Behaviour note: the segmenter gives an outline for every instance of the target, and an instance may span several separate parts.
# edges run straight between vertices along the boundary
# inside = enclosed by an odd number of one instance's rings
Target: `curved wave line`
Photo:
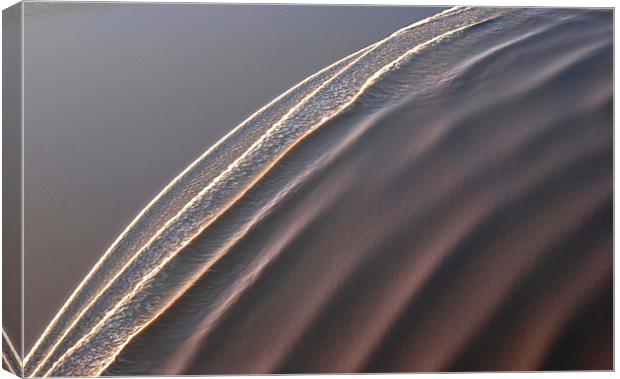
[[[449,357],[446,357],[443,367],[454,367],[454,363],[467,353],[469,348],[478,342],[484,333],[484,328],[481,324],[478,328],[471,333]],[[593,205],[584,217],[579,218],[580,223],[575,226],[575,230],[567,234],[574,236],[578,235],[591,226],[592,220],[596,218],[596,214],[605,209],[609,209],[609,198],[608,201],[602,201],[598,204]],[[514,295],[509,295],[504,297],[488,316],[484,322],[487,326],[497,321],[510,305],[511,301],[514,301]],[[531,283],[533,277],[539,274],[540,267],[546,264],[545,260],[550,256],[542,256],[540,260],[527,271],[522,274],[521,283]],[[566,240],[558,240],[556,244],[548,247],[548,251],[561,251],[567,243]],[[506,293],[515,294],[522,290],[517,284]],[[601,244],[600,240],[590,244],[595,246]],[[551,345],[553,342],[553,338],[546,339]],[[588,251],[592,251],[597,250],[589,248]],[[533,365],[529,367],[537,367],[537,365]]]
[[[435,253],[429,259],[430,267],[421,271],[423,277],[413,281],[417,284],[406,289],[407,295],[402,297],[408,300],[396,307],[390,308],[391,317],[386,318],[387,322],[377,334],[380,338],[375,340],[373,344],[365,348],[364,359],[360,359],[361,363],[376,354],[391,334],[395,333],[395,329],[400,319],[406,314],[406,310],[414,303],[416,297],[432,279],[432,277],[438,275],[439,268],[452,258],[457,250],[465,244],[475,231],[492,222],[493,216],[498,214],[506,206],[498,208],[501,202],[491,197],[492,201],[487,205],[486,214],[481,214],[479,219],[468,229],[463,238],[456,240],[456,244],[450,243],[448,249],[443,249],[438,260]],[[546,162],[545,166],[536,168],[533,177],[524,174],[524,181],[518,189],[518,196],[512,195],[508,204],[514,204],[519,197],[528,195],[537,188],[544,188],[546,183],[554,178],[570,172],[572,165],[580,161],[582,157],[598,152],[599,145],[595,145],[578,156],[562,162],[561,167],[557,167],[553,162]],[[581,201],[578,208],[583,212],[583,217],[577,217],[570,220],[571,224],[561,231],[553,231],[556,235],[555,241],[559,241],[562,235],[569,234],[580,227],[582,218],[590,214],[592,210]],[[600,197],[584,199],[590,201],[589,205],[598,206],[604,199]],[[591,190],[597,195],[604,195],[608,192],[602,192],[595,188]],[[440,371],[442,366],[438,366],[427,371]],[[362,371],[369,371],[367,365]],[[544,245],[550,241],[542,241]],[[513,280],[513,284],[519,281]],[[547,216],[553,218],[551,214]]]
[[[322,118],[319,123],[303,134],[296,143],[327,122],[334,116],[340,113],[352,104],[371,86],[384,74],[400,64],[418,51],[446,38],[464,30],[487,22],[495,18],[493,17],[457,28],[429,40],[411,49],[373,74],[362,86],[358,92],[346,103],[331,114]],[[45,375],[51,374],[58,365],[69,355],[97,333],[104,321],[111,317],[117,310],[123,306],[151,279],[173,258],[176,253],[190,242],[216,219],[203,226],[197,233],[190,236],[180,244],[176,251],[165,258],[144,277],[131,293],[127,294],[114,308],[108,311],[89,333],[81,338],[57,360]],[[285,124],[281,122],[275,125],[249,149],[230,165],[228,170],[223,172],[206,188],[179,212],[175,218],[168,221],[155,237],[159,236],[184,214],[188,210],[189,210],[216,184],[228,176],[233,169],[239,167],[244,159],[263,145],[263,141],[273,134],[275,130]],[[248,189],[276,163],[272,162],[267,168],[258,175],[256,179],[250,183]],[[283,117],[288,119],[300,106],[296,106]],[[231,204],[244,195],[247,189],[234,199]],[[145,250],[156,238],[152,239],[141,251]],[[319,90],[315,90],[306,99],[316,94]],[[327,83],[323,83],[318,89],[324,88]],[[334,77],[344,72],[345,68]],[[281,155],[288,151],[288,147]]]
[[[3,328],[2,331],[2,356],[3,360],[6,364],[7,368],[14,374],[18,375],[22,375],[22,362],[19,355],[13,345],[10,339]]]
[[[17,374],[14,369],[11,365],[9,361],[7,359],[5,355],[3,353],[2,358],[4,365],[8,372],[13,374],[17,375]]]
[[[338,65],[370,49],[380,42],[378,42],[346,57],[310,76],[295,86],[285,92],[264,106],[252,115],[237,127],[228,133],[214,145],[192,163],[178,175],[156,196],[146,205],[123,231],[106,251],[102,257],[95,265],[70,296],[63,306],[48,325],[25,358],[24,363],[28,366],[32,357],[36,355],[42,343],[46,340],[58,323],[60,318],[65,314],[71,306],[72,302],[79,296],[89,280],[95,276],[108,258],[112,255],[113,251],[121,242],[143,218],[145,214],[153,208],[153,206],[193,169],[200,165],[205,159],[211,155],[221,146],[231,139],[242,130],[245,126],[265,112],[274,105],[293,92],[317,77]],[[451,8],[401,29],[392,35],[396,35],[402,32],[427,23],[444,16],[460,11],[468,8],[453,7]],[[34,370],[38,370],[38,365]]]
[[[202,339],[207,332],[208,327],[217,323],[219,319],[249,287],[261,274],[265,268],[278,257],[282,249],[277,249],[271,253],[268,253],[259,264],[252,268],[250,273],[245,273],[243,277],[236,280],[236,282],[242,282],[237,287],[232,288],[228,291],[225,299],[219,303],[218,308],[210,313],[197,329],[203,331],[200,331],[201,336],[196,337],[192,336],[194,338]],[[344,139],[336,148],[329,152],[328,156],[321,157],[321,162],[314,165],[300,177],[296,179],[293,185],[301,184],[307,178],[333,161],[345,149],[366,131],[370,125],[359,126],[355,129],[353,134]],[[222,250],[230,250],[250,232],[251,228],[255,226],[263,218],[255,217],[243,228],[235,234]],[[198,273],[191,282],[191,287],[208,273],[209,268],[205,268]],[[281,191],[275,200],[269,203],[274,204],[279,201],[288,193]],[[313,207],[311,213],[314,216],[319,207]],[[185,292],[181,290],[177,295],[176,300]],[[378,114],[373,117],[373,119],[382,116]],[[319,209],[326,208],[325,203]],[[190,359],[185,357],[179,357],[179,359]],[[332,204],[335,200],[331,200],[328,204]],[[222,258],[225,254],[218,257]],[[289,188],[284,189],[287,192]]]
[[[100,291],[97,295],[93,297],[89,303],[84,307],[71,324],[63,335],[61,335],[56,343],[45,357],[33,371],[33,375],[36,375],[37,373],[57,348],[62,342],[66,336],[70,333],[72,328],[79,322],[81,317],[85,314],[87,310],[95,304],[96,300],[102,296],[103,294],[112,284],[135,260],[137,256],[139,256],[148,244],[154,240],[164,231],[168,228],[170,224],[178,219],[186,209],[190,208],[200,197],[204,190],[196,196],[169,220],[158,231],[132,258],[120,269],[116,273]],[[374,45],[371,45],[343,59],[339,62],[345,61],[349,58],[367,50]],[[187,169],[182,173],[174,179],[178,181],[184,177],[189,170]],[[276,101],[274,100],[273,102],[262,108],[266,108]],[[213,146],[209,151],[213,150],[217,146]],[[194,164],[198,164],[200,159],[194,162]],[[219,174],[215,179],[219,178],[223,175]],[[328,67],[333,67],[337,65],[337,63],[330,66]],[[326,71],[328,69],[325,69],[320,72]],[[279,99],[285,95],[281,95]],[[220,145],[219,141],[216,145]],[[206,152],[203,156],[207,156]],[[318,76],[316,74],[312,76]],[[286,92],[292,92],[290,90]],[[192,241],[187,241],[188,243]]]
[[[217,317],[211,314],[208,317],[209,320],[206,320],[202,323],[205,324],[211,324],[215,322],[215,321],[210,320],[214,318]],[[517,147],[516,145],[513,150],[516,149],[517,149]],[[225,304],[221,306],[224,306],[228,304]],[[520,147],[521,144],[517,146],[519,147]],[[220,312],[218,313],[222,313],[224,312]],[[213,311],[216,312],[218,311]]]
[[[375,45],[371,45],[344,58],[312,75],[276,98],[256,112],[221,139],[185,169],[166,186],[134,219],[130,225],[126,228],[112,245],[100,259],[78,287],[72,294],[38,340],[27,356],[25,361],[27,366],[36,354],[36,350],[45,342],[53,332],[52,330],[58,325],[58,321],[61,317],[66,315],[73,302],[78,296],[85,295],[84,288],[95,275],[101,275],[100,269],[107,259],[108,261],[120,242],[128,234],[133,231],[136,224],[143,221],[144,215],[156,206],[163,196],[167,195],[175,189],[174,186],[191,175],[191,171],[204,164],[220,147],[234,138],[238,138],[237,134],[245,132],[243,129],[249,127],[251,122],[268,111],[280,101],[313,80],[351,59],[364,52]],[[46,355],[52,354],[55,349],[67,333],[64,333],[59,337],[57,342],[51,348]],[[31,373],[35,375],[44,363],[48,356],[44,356]],[[63,330],[71,329],[76,323],[73,323]],[[88,303],[85,307],[89,307]]]
[[[250,116],[248,119],[232,130],[187,167],[170,182],[166,186],[159,194],[148,203],[117,238],[98,261],[74,291],[44,331],[26,357],[24,361],[27,366],[35,355],[40,347],[49,337],[53,330],[57,325],[61,317],[66,315],[75,299],[83,294],[83,289],[94,276],[100,273],[100,268],[110,257],[116,248],[143,218],[157,203],[164,196],[170,193],[178,183],[189,175],[191,171],[200,165],[213,154],[223,145],[240,133],[253,121],[287,96],[291,95],[294,91],[332,69],[363,52],[374,45],[371,45],[342,59],[312,75],[277,97]],[[33,370],[38,370],[38,366]]]
[[[455,249],[461,239],[467,237],[470,232],[465,233],[465,231],[471,231],[476,224],[481,224],[501,203],[498,198],[490,197],[491,201],[484,199],[482,203],[473,201],[474,205],[461,212],[465,217],[476,216],[476,218],[466,222],[459,221],[459,226],[461,223],[467,225],[466,229],[447,227],[447,230],[459,230],[456,234],[447,233],[451,242],[446,242],[446,240],[440,240],[438,246],[431,245],[432,249],[442,251],[432,255],[429,259],[433,262],[439,256],[443,256],[451,254],[451,250]],[[473,166],[471,175],[475,177],[483,177],[489,174],[494,168],[495,163],[504,161],[507,155],[519,156],[524,148],[535,140],[538,135],[532,136],[525,136],[523,141],[520,141],[516,146],[512,146],[509,151],[499,149],[505,156],[493,162],[487,162],[482,166],[476,166],[475,171]],[[536,175],[532,177],[524,174],[522,180],[515,180],[518,182],[529,183],[525,188],[520,188],[518,193],[527,193],[527,191],[537,187],[546,177],[549,173],[557,175],[559,170],[557,166],[553,165],[546,165],[543,170],[536,171]],[[463,178],[451,184],[449,190],[444,188],[440,192],[438,199],[435,200],[437,204],[442,204],[446,203],[452,194],[452,192],[456,187],[460,192],[465,191],[463,186],[465,182],[473,178],[469,175],[465,175]],[[357,351],[353,356],[355,360],[350,363],[354,366],[359,366],[374,354],[374,349],[369,346],[364,347],[360,344],[354,344]],[[428,215],[434,214],[437,209],[433,206],[425,207],[418,217],[421,220],[426,219]],[[434,262],[432,268],[420,270],[423,276],[434,271],[438,267]],[[374,339],[369,336],[372,330],[368,327],[365,331],[365,338],[372,341]],[[564,162],[562,168],[579,161],[579,159],[571,159],[570,161]],[[374,335],[379,336],[384,334],[381,330],[373,333]],[[383,309],[394,310],[393,306],[384,306]],[[376,247],[377,250],[389,250],[389,248],[384,248]],[[346,371],[357,371],[357,369],[345,368]],[[280,365],[281,369],[286,361],[286,359]],[[344,358],[339,357],[339,363]],[[365,262],[367,266],[372,263]],[[430,265],[431,261],[424,264]],[[279,373],[284,371],[276,370]],[[473,191],[480,192],[479,189]],[[389,240],[390,236],[385,238]],[[454,236],[456,240],[452,241]],[[412,278],[417,275],[411,275]],[[312,333],[311,330],[306,333]],[[487,166],[491,163],[491,167]]]
[[[288,96],[292,96],[295,91],[300,89],[305,85],[331,70],[373,47],[373,44],[347,56],[310,76],[277,97],[250,116],[243,122],[224,136],[198,158],[187,167],[170,182],[166,186],[161,192],[146,205],[116,239],[81,282],[68,299],[38,339],[24,360],[27,366],[35,356],[43,343],[49,341],[49,337],[57,326],[60,318],[66,315],[77,297],[84,295],[83,290],[95,276],[101,274],[100,270],[104,263],[109,260],[118,246],[129,233],[133,232],[137,224],[143,221],[146,214],[153,209],[164,196],[170,194],[180,182],[188,177],[198,167],[205,164],[205,161],[214,156],[221,147],[235,138],[239,138],[239,134],[246,132],[244,129],[248,128],[252,122],[269,111],[279,102],[283,101]]]
[[[401,34],[414,28],[428,23],[443,17],[450,14],[454,14],[460,12],[470,9],[470,7],[465,7],[455,6],[445,10],[439,13],[432,16],[426,18],[408,26],[402,28],[392,34],[391,36],[396,36]]]
[[[252,121],[295,90],[334,67],[361,54],[365,54],[379,44],[404,31],[427,23],[445,16],[465,10],[465,8],[454,7],[403,28],[386,38],[344,58],[311,76],[272,101],[251,116],[244,122],[224,137],[177,176],[141,211],[114,242],[69,298],[38,340],[25,359],[25,363],[29,364],[31,359],[36,353],[40,346],[52,332],[57,325],[61,316],[65,315],[76,298],[84,293],[83,288],[89,284],[89,280],[93,279],[103,265],[114,252],[117,247],[139,222],[143,220],[145,214],[153,208],[162,197],[170,192],[178,182],[187,177],[189,172],[200,164],[221,146],[231,139]],[[63,333],[38,365],[34,368],[33,373],[37,372],[44,363],[48,355],[52,354],[57,346],[67,333]],[[73,323],[64,330],[70,330],[74,325]]]
[[[608,283],[609,278],[612,278],[614,273],[613,264],[609,263],[609,266],[604,269],[607,275],[592,275],[593,272],[600,272],[600,266],[603,262],[607,263],[607,257],[603,256],[602,252],[613,251],[613,242],[609,241],[600,245],[595,251],[599,253],[595,255],[596,262],[587,261],[584,269],[580,272],[580,276],[587,278],[585,285],[581,281],[577,287],[574,282],[570,292],[570,303],[560,303],[560,308],[565,308],[563,314],[576,314],[578,310],[583,308],[590,304],[592,294],[600,292],[608,285],[614,286]],[[542,332],[548,336],[545,343],[538,345],[532,344],[538,351],[538,357],[530,352],[529,361],[533,361],[531,367],[541,367],[545,358],[551,353],[553,344],[558,342],[562,333],[570,324],[571,319],[566,317],[561,320],[556,320],[562,316],[558,312],[557,307],[551,307],[552,317],[557,321],[550,323],[551,327],[547,330]]]

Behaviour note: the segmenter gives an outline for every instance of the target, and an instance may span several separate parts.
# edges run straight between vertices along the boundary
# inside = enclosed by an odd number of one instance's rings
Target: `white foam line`
[[[15,370],[13,368],[9,362],[4,354],[3,353],[2,358],[4,363],[6,367],[7,371],[13,374],[16,374]]]
[[[3,328],[2,330],[2,337],[4,341],[9,348],[8,352],[3,351],[3,357],[13,372],[14,374],[18,374],[19,367],[14,369],[11,362],[14,360],[18,365],[22,365],[20,357],[13,345],[10,339]],[[9,360],[6,356],[9,356],[13,359]]]
[[[186,168],[178,175],[154,198],[145,206],[106,251],[74,291],[44,331],[26,357],[24,361],[26,366],[35,354],[37,349],[45,339],[49,336],[61,317],[65,314],[77,296],[81,295],[82,288],[96,275],[103,264],[110,256],[121,241],[131,232],[133,228],[154,205],[191,171],[216,150],[244,128],[251,122],[262,114],[275,104],[296,90],[300,87],[345,61],[373,46],[372,45],[342,59],[312,75],[276,98],[257,111],[242,123],[227,134]],[[38,365],[34,370],[38,369],[40,365]]]
[[[73,300],[82,293],[79,293],[85,285],[98,274],[98,270],[114,251],[117,246],[127,235],[149,210],[180,181],[193,169],[221,145],[246,126],[246,125],[284,97],[311,80],[328,70],[355,55],[359,53],[359,51],[344,58],[306,79],[294,87],[278,97],[255,113],[249,118],[220,140],[199,158],[195,161],[169,183],[136,217],[131,223],[114,242],[73,293],[46,329],[26,358],[25,362],[28,364],[30,359],[34,356],[36,349],[49,335],[61,316],[65,315]],[[60,334],[56,342],[45,354],[37,365],[32,371],[32,375],[36,375],[39,369],[44,365],[48,358],[71,330],[77,323],[84,312],[78,311],[74,314],[72,323],[63,329],[64,333]],[[135,254],[108,282],[114,281],[125,268],[140,254],[141,250],[138,250]],[[110,285],[106,286],[84,306],[80,310],[88,309],[95,301]],[[164,224],[155,235],[155,237],[159,235],[161,230],[166,228],[170,221],[175,220],[176,215]]]
[[[401,30],[409,30],[416,26],[422,25],[455,12],[462,8],[454,7],[438,14],[417,22],[398,31],[386,38],[341,60],[307,79],[294,88],[298,87],[315,77],[351,57],[363,52],[360,56],[356,58],[319,87],[313,91],[293,107],[273,126],[234,162],[229,165],[228,169],[219,174],[210,184],[191,200],[173,217],[166,222],[155,234],[116,274],[81,311],[74,320],[33,371],[33,375],[37,374],[38,370],[44,365],[49,357],[83,315],[95,302],[126,269],[156,238],[201,198],[203,194],[220,182],[236,167],[235,163],[241,161],[251,152],[261,146],[262,142],[287,120],[311,98],[333,80],[379,45],[400,34]],[[171,188],[212,151],[222,144],[233,134],[256,116],[264,111],[294,89],[291,89],[268,104],[227,135],[181,173],[154,199],[146,206],[116,240],[89,274],[58,314],[55,320],[64,312],[67,305],[75,296],[81,288],[95,273],[104,260],[109,256],[111,252],[148,210]],[[45,336],[45,331],[38,343],[40,343]],[[157,265],[154,269],[160,268]]]
[[[491,19],[486,19],[450,31],[429,40],[409,50],[390,63],[384,66],[369,78],[352,98],[331,115],[322,119],[318,124],[304,134],[283,153],[279,156],[283,155],[301,140],[318,128],[326,123],[351,105],[371,86],[383,75],[406,60],[417,52],[435,43],[455,34],[472,27],[489,21]],[[68,356],[83,345],[93,336],[94,336],[104,323],[120,309],[126,305],[169,261],[174,258],[179,251],[211,224],[210,222],[184,241],[179,248],[156,266],[135,286],[133,291],[125,296],[115,307],[108,311],[102,319],[93,327],[89,333],[84,336],[73,346],[62,355],[45,374],[47,376],[53,373],[54,369]],[[223,178],[236,166],[235,163],[242,160],[251,151],[261,146],[263,141],[266,137],[263,136],[247,151],[224,172],[214,180],[214,184],[218,182]],[[212,185],[206,188],[187,205],[175,217],[175,219],[182,215],[186,209],[190,208],[196,201],[214,185]],[[279,157],[265,170],[256,179],[248,188],[250,188],[267,172],[277,163]],[[276,129],[278,125],[274,125],[264,136],[270,135]],[[312,96],[327,84],[327,82],[308,96]],[[359,58],[350,64],[355,63]],[[339,73],[333,77],[338,77]],[[240,194],[243,195],[247,190]],[[130,336],[131,338],[135,333]]]

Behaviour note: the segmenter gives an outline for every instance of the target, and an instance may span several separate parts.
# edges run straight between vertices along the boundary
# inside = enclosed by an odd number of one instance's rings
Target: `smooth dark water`
[[[449,10],[414,26],[398,30],[410,20],[367,43],[380,41],[314,75],[251,117],[176,178],[112,246],[49,329],[31,357],[26,371],[37,375],[282,373],[612,369],[612,300],[613,15],[610,10],[514,9],[473,8]],[[328,20],[333,8],[317,8],[317,19]],[[172,152],[161,161],[179,158]]]

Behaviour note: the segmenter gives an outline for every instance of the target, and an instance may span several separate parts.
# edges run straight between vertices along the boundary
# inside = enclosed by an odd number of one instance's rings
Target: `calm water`
[[[27,372],[37,375],[283,373],[586,369],[612,368],[612,159],[613,153],[612,12],[608,10],[501,9],[363,8],[108,5],[93,13],[92,7],[32,9],[32,43],[52,67],[26,62],[44,81],[26,83],[27,102],[42,102],[32,115],[26,113],[26,146],[47,159],[26,161],[26,179],[36,176],[40,184],[26,193],[26,232],[39,233],[26,247],[26,319],[40,329],[27,338],[31,345],[87,271],[104,255],[88,278],[53,321],[29,358]],[[67,52],[44,52],[52,35],[45,26],[64,36]],[[135,214],[186,166],[185,170],[125,229]],[[269,104],[272,99],[305,78],[303,82]]]

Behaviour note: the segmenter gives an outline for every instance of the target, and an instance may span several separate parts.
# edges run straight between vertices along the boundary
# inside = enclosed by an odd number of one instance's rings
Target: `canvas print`
[[[613,370],[613,8],[379,6],[25,1],[3,10],[3,369],[25,377],[250,374],[384,373],[589,370]]]

